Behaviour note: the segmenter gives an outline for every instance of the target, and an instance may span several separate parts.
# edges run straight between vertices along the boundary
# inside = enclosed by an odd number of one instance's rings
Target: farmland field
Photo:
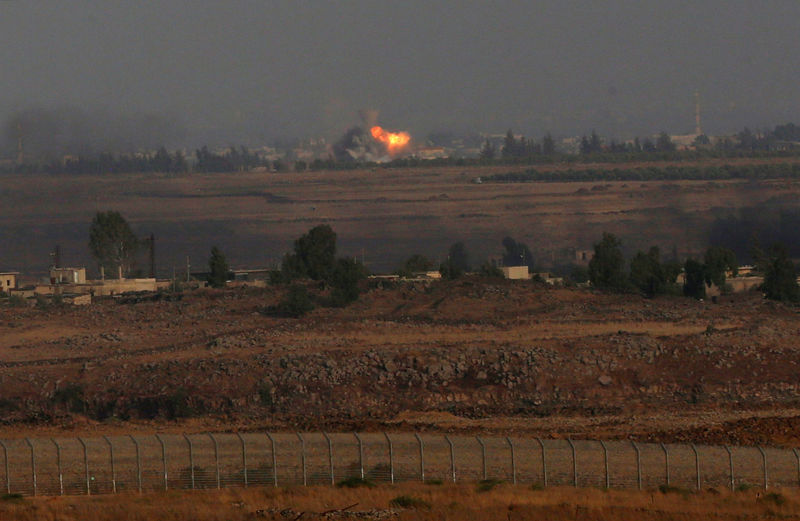
[[[0,268],[40,272],[46,269],[55,243],[61,245],[63,264],[91,266],[87,246],[89,224],[96,210],[119,210],[141,236],[156,234],[158,273],[165,277],[185,267],[188,255],[193,270],[203,270],[212,244],[221,247],[233,267],[260,267],[276,263],[291,246],[292,240],[316,224],[329,223],[338,234],[341,253],[361,257],[373,271],[389,271],[414,252],[440,260],[451,243],[464,239],[476,263],[501,250],[500,241],[506,234],[529,244],[541,265],[574,261],[574,250],[588,250],[605,230],[619,234],[630,252],[653,245],[684,255],[700,252],[708,245],[710,228],[716,219],[734,215],[742,209],[764,206],[775,210],[795,204],[800,193],[800,182],[793,180],[768,180],[601,182],[473,183],[480,176],[524,170],[528,167],[497,166],[491,167],[430,167],[294,173],[244,172],[221,174],[194,174],[176,177],[159,175],[96,175],[74,176],[22,175],[4,176],[0,185]],[[747,165],[792,160],[775,158],[767,160],[735,159],[678,163],[682,166]],[[633,168],[644,165],[633,164],[581,165],[581,168]],[[542,171],[568,169],[569,165],[536,166]],[[649,163],[643,166],[665,166],[671,163]]]

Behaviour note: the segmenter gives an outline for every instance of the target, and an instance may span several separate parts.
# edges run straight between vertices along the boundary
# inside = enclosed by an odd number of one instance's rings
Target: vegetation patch
[[[364,487],[369,488],[373,488],[376,486],[375,483],[370,480],[364,478],[356,477],[352,477],[341,481],[335,485],[340,488],[359,488]]]
[[[426,501],[416,497],[408,495],[402,495],[394,498],[389,502],[389,506],[392,507],[408,509],[430,509],[431,505]]]
[[[476,489],[479,492],[487,492],[492,490],[498,486],[504,483],[504,481],[496,479],[486,479],[480,481]]]

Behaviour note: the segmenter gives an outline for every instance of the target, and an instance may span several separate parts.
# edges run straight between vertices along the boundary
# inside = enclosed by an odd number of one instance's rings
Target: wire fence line
[[[87,438],[33,438],[0,440],[4,465],[0,469],[0,485],[7,494],[38,495],[85,495],[177,489],[334,484],[349,478],[362,478],[377,482],[473,482],[489,479],[544,486],[562,486],[653,489],[662,485],[699,490],[705,487],[800,487],[800,452],[796,449],[644,443],[621,441],[454,436],[410,433],[227,433],[221,434],[110,436]]]

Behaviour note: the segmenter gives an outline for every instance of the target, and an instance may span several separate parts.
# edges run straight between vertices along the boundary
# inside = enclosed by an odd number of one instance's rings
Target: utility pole
[[[696,90],[694,94],[695,104],[695,134],[700,135],[702,134],[701,124],[700,109],[700,104],[699,91]]]
[[[155,252],[155,238],[153,233],[151,233],[149,239],[149,245],[150,249],[149,253],[150,261],[150,278],[156,278]]]

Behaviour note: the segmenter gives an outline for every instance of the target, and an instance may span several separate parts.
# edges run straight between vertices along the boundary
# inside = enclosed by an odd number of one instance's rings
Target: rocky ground
[[[787,445],[800,441],[796,427],[800,420],[800,350],[796,341],[800,326],[797,309],[763,300],[757,292],[723,298],[716,303],[673,297],[648,299],[526,283],[467,278],[456,282],[373,284],[356,304],[344,309],[319,308],[300,319],[271,316],[266,308],[280,300],[285,288],[205,290],[154,299],[110,299],[86,307],[0,308],[0,436],[32,435],[66,429],[92,431],[246,429],[406,429],[515,432],[549,436],[614,437]]]

